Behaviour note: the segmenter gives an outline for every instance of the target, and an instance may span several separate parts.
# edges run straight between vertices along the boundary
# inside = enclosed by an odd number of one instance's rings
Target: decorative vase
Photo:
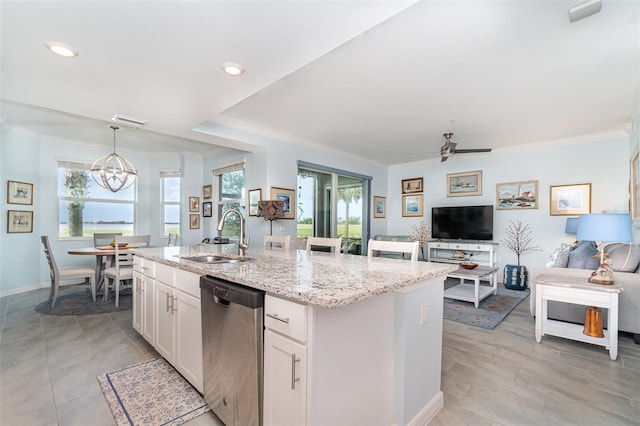
[[[505,288],[513,290],[527,290],[528,272],[526,267],[522,265],[505,265],[504,272],[503,270],[504,284]]]

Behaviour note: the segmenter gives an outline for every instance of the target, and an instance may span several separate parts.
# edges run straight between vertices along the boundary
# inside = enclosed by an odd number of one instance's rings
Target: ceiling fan
[[[452,156],[456,154],[472,153],[487,152],[491,152],[491,149],[487,148],[483,149],[456,149],[457,143],[450,140],[453,135],[452,131],[443,134],[445,141],[444,145],[440,149],[441,158],[441,162],[447,161],[448,157]]]

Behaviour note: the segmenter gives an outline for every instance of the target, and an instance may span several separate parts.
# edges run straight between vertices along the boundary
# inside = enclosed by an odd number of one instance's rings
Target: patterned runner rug
[[[200,394],[168,363],[162,358],[156,358],[115,371],[99,374],[97,378],[117,424],[133,426],[142,425],[148,426],[161,425],[179,425],[205,413],[210,409]]]
[[[452,299],[444,298],[444,307],[443,318],[462,323],[487,329],[493,329],[517,306],[529,295],[530,291],[508,290],[498,283],[498,290],[496,295],[492,295],[481,301],[477,310],[472,302],[461,301]],[[452,284],[445,282],[445,288]],[[456,279],[456,283],[460,282]]]

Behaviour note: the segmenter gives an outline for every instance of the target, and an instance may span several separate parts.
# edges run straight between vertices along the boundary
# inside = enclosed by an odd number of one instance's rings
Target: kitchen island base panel
[[[309,382],[307,424],[389,425],[426,424],[444,405],[440,384],[441,374],[443,277],[423,282],[408,289],[385,294],[336,309],[313,307],[310,316],[310,347],[308,360]],[[427,313],[426,323],[421,316],[425,304]]]

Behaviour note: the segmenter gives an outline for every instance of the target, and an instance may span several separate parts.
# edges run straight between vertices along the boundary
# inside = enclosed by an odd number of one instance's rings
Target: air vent
[[[148,122],[148,120],[145,120],[129,116],[127,116],[120,114],[116,114],[112,119],[112,121],[118,121],[136,125],[139,126],[145,126]]]

